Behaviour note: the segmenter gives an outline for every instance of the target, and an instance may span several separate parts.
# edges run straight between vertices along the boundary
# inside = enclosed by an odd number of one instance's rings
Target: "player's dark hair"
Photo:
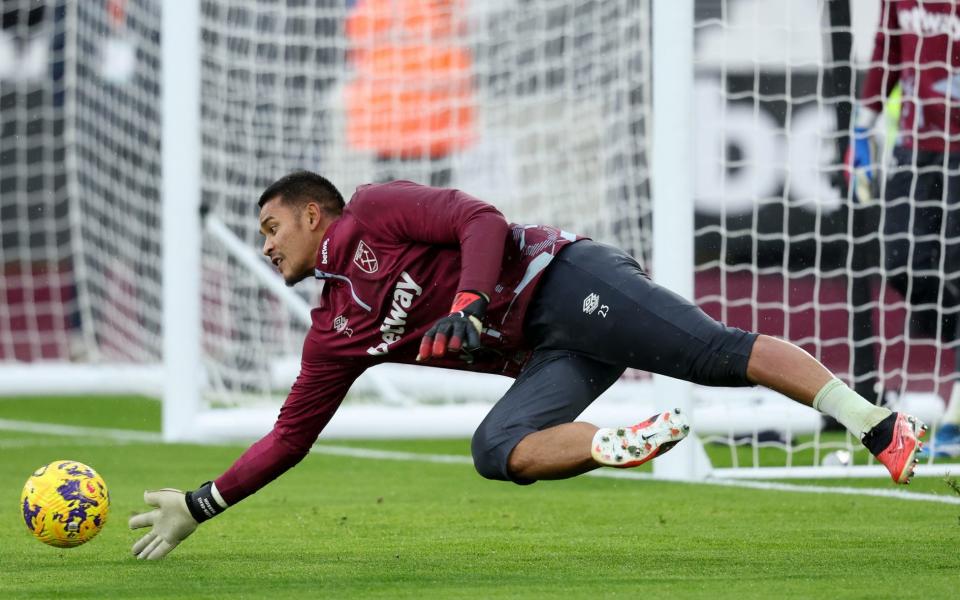
[[[282,202],[300,209],[310,202],[316,202],[329,215],[335,217],[341,214],[345,205],[342,195],[332,183],[321,175],[305,170],[300,170],[285,175],[267,187],[261,195],[258,204],[261,209],[269,200],[279,197]]]

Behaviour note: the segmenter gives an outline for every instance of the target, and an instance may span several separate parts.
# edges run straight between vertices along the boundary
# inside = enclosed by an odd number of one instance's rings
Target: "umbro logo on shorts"
[[[595,293],[591,293],[584,299],[583,304],[583,312],[587,314],[593,314],[597,308],[599,304],[599,295]]]
[[[600,317],[606,318],[610,309],[609,305],[604,304],[600,304],[600,299],[598,294],[594,293],[590,293],[583,301],[583,312],[591,316],[596,311]],[[599,306],[599,312],[597,310]]]

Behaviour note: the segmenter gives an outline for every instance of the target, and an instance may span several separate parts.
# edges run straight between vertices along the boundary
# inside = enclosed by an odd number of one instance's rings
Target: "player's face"
[[[326,228],[324,222],[315,205],[299,208],[288,205],[278,198],[274,198],[264,204],[260,212],[260,231],[265,237],[262,251],[279,271],[289,287],[313,274],[318,247]]]

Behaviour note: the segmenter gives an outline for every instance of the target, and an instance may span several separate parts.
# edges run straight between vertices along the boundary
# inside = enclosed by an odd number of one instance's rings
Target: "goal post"
[[[203,325],[201,317],[201,247],[201,163],[201,87],[200,2],[189,2],[175,9],[168,3],[162,11],[161,36],[162,186],[162,303],[164,387],[162,397],[162,433],[165,441],[183,441],[203,434],[193,430],[205,385],[201,347]]]
[[[690,301],[694,300],[693,254],[694,232],[694,187],[687,168],[689,157],[694,155],[694,130],[689,125],[693,121],[694,63],[693,56],[694,0],[653,0],[653,13],[651,82],[652,96],[651,167],[652,241],[653,248],[652,271],[657,282]],[[654,463],[654,472],[658,477],[684,479],[702,478],[709,469],[699,439],[692,437],[691,443],[679,445]],[[658,410],[669,410],[675,406],[688,414],[692,412],[692,384],[662,375],[654,375],[653,384]]]

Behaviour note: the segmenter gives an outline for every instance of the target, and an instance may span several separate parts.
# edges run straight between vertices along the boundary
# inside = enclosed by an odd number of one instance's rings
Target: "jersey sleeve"
[[[860,96],[862,105],[878,113],[883,110],[883,102],[890,92],[896,85],[900,78],[902,68],[901,63],[899,20],[890,0],[883,0],[881,7],[879,24],[875,37],[871,63],[866,73]]]
[[[333,416],[353,382],[364,371],[362,366],[327,360],[313,360],[310,355],[311,340],[308,335],[300,372],[283,406],[272,430],[248,449],[215,482],[217,489],[228,504],[232,505],[252,494],[301,461],[307,454],[320,433]]]
[[[386,184],[366,186],[360,189],[350,204],[350,209],[356,219],[370,229],[375,229],[387,238],[400,243],[457,244],[461,251],[461,271],[457,290],[472,290],[491,295],[501,268],[505,242],[509,227],[503,215],[493,206],[459,190],[427,187],[409,181],[399,181]]]

